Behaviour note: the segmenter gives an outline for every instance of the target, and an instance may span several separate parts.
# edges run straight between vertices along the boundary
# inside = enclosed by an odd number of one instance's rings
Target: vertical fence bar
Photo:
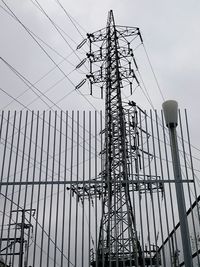
[[[110,161],[108,173],[112,174],[113,171],[113,177],[111,176],[106,180],[107,184],[104,186],[108,187],[109,194],[108,195],[111,199],[107,208],[108,209],[107,214],[108,212],[108,222],[109,228],[108,232],[110,235],[111,231],[109,230],[113,227],[112,225],[112,221],[111,219],[112,215],[109,209],[113,204],[113,200],[117,197],[118,213],[120,212],[119,216],[120,216],[121,221],[123,217],[123,211],[124,205],[125,205],[127,209],[127,203],[126,196],[122,195],[125,194],[123,186],[121,182],[124,180],[124,174],[123,172],[123,177],[117,177],[117,175],[122,173],[122,168],[118,161],[118,173],[117,173],[111,169],[112,167],[112,158],[108,159],[106,157],[105,161],[109,160]],[[117,129],[117,139],[116,144],[113,142],[108,149],[111,149],[113,152],[113,158],[122,156],[121,155],[121,149],[123,149],[119,146],[121,145],[120,141],[119,141],[121,137],[120,134],[122,130],[118,122]],[[121,222],[120,228],[122,241],[121,239],[122,249],[122,253],[119,249],[118,255],[118,259],[120,257],[123,262],[124,260],[125,262],[125,247],[126,247],[124,235],[125,231],[124,227],[125,223]],[[117,187],[116,194],[117,195],[112,198],[112,190],[113,182],[116,187]],[[110,242],[111,236],[109,236],[109,243],[107,244],[109,247],[109,257],[110,259],[112,251],[110,249],[111,245]],[[112,123],[112,130],[107,134],[109,135],[113,134],[114,137],[114,126]],[[109,261],[109,267],[111,267],[111,261]],[[111,142],[110,137],[108,137],[109,142]],[[118,155],[115,154],[116,150],[118,153]],[[113,147],[117,144],[117,148]],[[119,181],[119,185],[117,184],[117,180]],[[110,156],[111,155],[111,151],[109,151]],[[123,159],[119,159],[119,161],[121,160]],[[126,214],[126,216],[130,216],[128,215]],[[130,245],[130,242],[128,242],[129,244]],[[130,251],[130,246],[129,248]],[[119,255],[120,252],[120,256]]]
[[[56,267],[57,252],[57,248],[58,230],[58,226],[59,220],[58,222],[59,216],[59,206],[60,190],[60,186],[58,183],[57,188],[57,193],[56,210],[56,214],[55,231],[55,235],[54,240],[55,238],[54,255],[54,267]],[[62,139],[62,116],[62,110],[60,113],[60,121],[59,119],[60,125],[60,129],[59,142],[58,147],[59,145],[58,158],[58,181],[60,181],[60,177],[61,163],[61,157]],[[62,239],[65,237],[61,236],[61,240]]]
[[[129,110],[127,114],[125,114],[126,117],[128,133],[126,137],[127,139],[127,150],[130,154],[129,159],[127,163],[128,174],[127,176],[128,182],[127,180],[129,191],[129,199],[131,207],[132,213],[133,211],[132,224],[130,221],[131,228],[133,227],[133,232],[132,229],[131,230],[131,234],[129,230],[129,235],[131,236],[132,240],[136,239],[136,242],[138,237],[137,234],[136,228],[135,211],[134,195],[133,178],[133,173],[132,169],[133,169],[132,163],[133,165],[132,158],[131,149],[132,145],[130,131],[130,117]],[[129,266],[131,267],[132,265],[132,261],[134,261],[137,267],[138,265],[138,242],[135,243],[135,248],[133,244],[130,244],[130,251],[133,251],[133,255],[129,255]],[[131,199],[130,193],[131,189],[131,185],[132,187],[132,202]],[[116,211],[116,206],[114,209],[115,213]],[[134,235],[133,237],[133,233],[134,231]]]
[[[94,144],[95,148],[95,164],[94,162],[95,167],[94,167],[95,169],[94,174],[95,172],[95,177],[96,181],[98,181],[97,166],[97,112],[95,109],[95,119],[94,128],[95,128],[94,132],[95,138],[94,137],[95,141],[94,139],[95,145]],[[94,195],[95,201],[95,250],[97,250],[98,243],[97,238],[98,234],[97,233],[97,217],[98,213],[97,198],[97,191],[98,191],[97,189],[99,184],[96,184],[95,187],[94,191],[95,197]],[[96,267],[98,267],[98,261],[96,261]]]
[[[132,189],[132,201],[134,220],[134,227],[135,235],[138,242],[138,234],[136,224],[136,209],[135,200],[136,198],[135,193],[136,189],[137,191],[138,185],[134,184],[134,180],[136,180],[138,179],[137,174],[134,170],[134,166],[136,170],[137,169],[136,164],[137,164],[137,160],[138,154],[137,156],[138,150],[138,149],[135,138],[137,130],[138,124],[137,126],[136,118],[137,112],[136,114],[134,109],[134,113],[132,117],[132,118],[135,123],[136,124],[132,124],[134,129],[133,128],[133,133],[131,131],[131,126],[130,113],[128,110],[128,140],[130,149],[130,153],[135,144],[135,150],[133,156],[131,153],[130,160],[130,177]],[[141,256],[144,262],[144,254],[140,255],[141,253],[141,248],[137,241],[136,243],[136,250],[135,254],[136,256],[134,258],[136,266],[139,266],[138,259],[138,254],[140,258]],[[133,159],[134,157],[134,161],[133,163]],[[134,165],[135,163],[135,167]]]
[[[187,165],[186,154],[184,141],[183,130],[181,116],[180,109],[179,112],[179,120],[181,136],[180,136],[182,148],[183,150],[183,155],[184,163],[186,178],[188,181],[188,172]],[[194,216],[193,209],[191,209],[192,222],[193,226],[194,234],[195,244],[197,253],[197,257],[198,265],[200,266],[199,254],[198,250],[197,235],[196,227],[194,221]],[[190,186],[188,182],[187,185],[189,201],[189,207],[192,207],[192,201],[191,197]],[[191,243],[191,238],[190,241]],[[189,233],[190,235],[190,232]]]
[[[158,175],[157,160],[156,154],[155,137],[154,131],[153,120],[152,111],[150,111],[151,127],[152,143],[153,149],[154,167],[155,171],[156,181],[157,191],[156,189],[157,197],[158,207],[159,219],[161,234],[162,245],[164,242],[163,228],[162,221],[161,207],[160,198],[159,194],[164,194],[164,192],[159,192],[158,183],[157,184],[158,179]],[[162,251],[163,257],[163,265],[166,266],[165,253],[165,251],[164,246]],[[162,161],[160,158],[161,177],[162,180],[163,178]],[[166,217],[167,225],[168,223],[167,219]],[[157,138],[159,135],[158,133]],[[159,145],[160,147],[160,142]],[[164,184],[163,187],[164,189]],[[155,113],[156,115],[156,112]],[[170,255],[171,257],[171,254]],[[158,258],[158,255],[157,256]]]
[[[103,121],[102,110],[100,113],[100,123],[101,143],[100,147],[101,155],[101,188],[102,192],[101,199],[101,215],[99,231],[98,242],[100,239],[100,233],[102,226],[103,222],[102,221],[103,214],[104,194],[104,183],[105,179],[104,174],[105,162],[103,154],[104,145],[103,142]],[[97,249],[96,252],[96,258],[99,264],[99,261],[102,261],[102,266],[104,267],[104,246],[103,246],[101,259],[99,258],[97,254]],[[104,231],[102,231],[102,239],[104,239]],[[105,132],[105,129],[104,130]]]
[[[66,186],[64,185],[63,205],[62,212],[63,216],[62,225],[62,236],[61,253],[61,266],[64,266],[64,255],[63,257],[65,242],[65,235],[66,233],[65,228],[66,220],[65,222],[66,216]],[[64,181],[66,181],[67,166],[68,156],[67,152],[68,150],[68,112],[66,112],[65,115],[65,137],[64,139],[65,143],[64,148],[65,146],[64,159]]]
[[[23,244],[24,240],[23,233],[23,227],[24,221],[23,223],[24,218],[24,214],[23,209],[19,211],[22,188],[21,183],[19,186],[18,198],[17,202],[16,219],[16,223],[18,223],[19,212],[21,212],[22,217],[21,226],[21,232],[20,249],[19,261],[19,265],[20,267],[22,263],[23,249]],[[22,156],[20,172],[20,182],[22,181],[23,177],[24,159],[25,157],[27,133],[28,113],[28,111],[26,111],[25,116],[24,137],[23,139]],[[15,239],[17,235],[17,228],[16,226],[15,235]],[[15,242],[14,244],[14,251],[15,249]],[[14,266],[14,261],[15,257],[13,260],[13,264]]]
[[[149,192],[151,200],[151,204],[153,220],[153,230],[154,240],[156,247],[156,264],[158,265],[157,245],[157,240],[156,225],[155,214],[154,205],[154,201],[152,189],[152,183],[150,183],[149,188]],[[151,161],[150,157],[154,157],[153,156],[150,152],[149,141],[150,135],[147,120],[147,113],[145,116],[145,121],[146,141],[148,157],[148,166],[149,176],[152,181],[152,172]],[[153,114],[150,114],[150,118],[151,116]],[[153,256],[153,253],[152,254]]]
[[[196,177],[194,171],[193,161],[192,154],[190,138],[189,127],[187,115],[187,112],[185,108],[185,112],[186,128],[187,140],[188,144],[189,154],[191,167],[192,177],[194,181],[194,190],[195,198],[197,209],[198,220],[199,224],[198,224],[200,229],[200,212],[199,205],[197,199],[200,197],[197,194],[196,183],[195,179]],[[200,249],[197,249],[197,253],[200,253]]]
[[[28,151],[27,167],[26,174],[26,182],[28,182],[29,178],[30,166],[30,162],[31,154],[32,144],[33,140],[32,142],[33,128],[33,123],[34,113],[32,110],[31,117],[30,133],[29,139],[28,148],[27,147]],[[24,202],[23,207],[24,211],[26,209],[27,197],[27,192],[28,188],[26,184],[25,189]]]
[[[142,245],[142,251],[146,250],[145,249],[144,236],[143,228],[144,230],[143,226],[144,222],[143,221],[142,211],[141,200],[142,197],[141,192],[141,188],[139,183],[138,191],[139,207],[140,224],[141,233]],[[140,134],[139,139],[141,150],[142,150],[143,144],[142,136],[141,135],[142,129],[142,125],[141,110],[139,110],[139,120],[138,118],[139,127],[137,127],[141,130],[139,130]],[[142,263],[143,267],[145,266],[145,254],[143,251],[143,261]],[[140,165],[138,169],[138,162],[137,165],[137,171],[140,167],[141,168],[143,167],[141,166]],[[145,179],[145,175],[143,172],[142,177],[144,179]],[[143,156],[143,151],[142,154]],[[141,164],[140,162],[139,165]],[[139,175],[139,172],[138,173]]]
[[[70,260],[71,250],[70,252],[71,244],[71,226],[72,206],[72,190],[70,190],[70,194],[69,207],[69,222],[68,239],[68,267],[70,266]],[[73,149],[74,135],[74,111],[72,111],[72,116],[71,121],[72,125],[71,130],[71,159],[70,176],[70,180],[72,183],[73,175],[73,159],[74,153]]]
[[[17,141],[16,154],[14,162],[14,167],[13,180],[15,183],[16,179],[17,167],[18,161],[20,140],[21,132],[21,126],[22,112],[20,112],[18,127],[19,130],[17,134]],[[12,213],[13,206],[14,202],[15,187],[13,184],[12,188],[11,195],[10,203],[11,201],[10,210],[10,214],[9,218],[8,229],[7,238],[11,237],[10,236],[11,229]],[[14,257],[14,249],[13,251],[13,255],[10,260],[12,264]],[[2,124],[1,127],[3,127]],[[14,240],[13,242],[15,242]]]
[[[48,234],[48,238],[47,255],[47,267],[49,267],[50,251],[50,243],[52,224],[52,205],[54,204],[53,201],[53,184],[51,185],[50,194],[50,208],[49,221]],[[54,181],[55,167],[55,156],[56,144],[56,140],[57,134],[56,136],[57,128],[57,111],[55,111],[54,114],[54,123],[53,140],[53,149],[52,162],[51,179],[53,181]],[[54,265],[55,263],[55,254],[54,256]]]
[[[27,183],[29,179],[30,167],[31,152],[32,146],[33,140],[32,142],[33,129],[33,125],[34,111],[32,111],[31,116],[30,134],[29,137],[28,151],[28,157],[27,162],[28,160],[26,175],[26,181]],[[24,210],[24,220],[26,220],[26,214],[27,196],[28,186],[26,183],[25,190],[24,201],[24,205],[22,205],[22,206]],[[24,245],[25,249],[24,256],[24,265],[27,265],[23,267],[27,267],[28,256],[27,252],[28,246],[27,247],[25,243],[26,242],[24,239]],[[25,221],[25,223],[24,226],[30,228],[29,220],[27,225]],[[30,215],[31,217],[32,212],[30,209]]]
[[[42,121],[41,139],[41,142],[40,154],[39,158],[40,160],[39,171],[39,178],[38,176],[39,181],[41,181],[42,167],[43,155],[44,137],[44,127],[45,115],[45,111],[43,112]],[[35,267],[36,253],[36,247],[37,237],[38,225],[36,222],[35,229],[34,240],[35,240],[34,244],[33,253],[33,267]],[[39,183],[37,194],[36,209],[36,215],[35,219],[37,223],[38,220],[39,214],[39,203],[40,193],[41,187]],[[37,127],[39,127],[39,110],[37,113]],[[35,155],[37,158],[36,152],[38,151],[35,151]],[[34,168],[34,174],[35,172],[35,166]],[[39,256],[38,258],[40,258]]]
[[[88,258],[89,256],[88,261],[90,266],[90,260],[91,244],[90,245],[91,237],[91,191],[90,193],[91,187],[91,182],[90,184],[91,180],[91,111],[89,111],[89,159],[88,174],[89,184],[88,182],[89,186],[89,198],[88,202],[89,200],[88,213],[88,218],[89,216],[88,221],[89,219],[88,228],[89,226],[88,233],[88,249],[89,251]]]
[[[77,240],[78,234],[78,204],[79,198],[78,200],[79,196],[77,194],[76,196],[76,206],[75,211],[76,209],[75,220],[75,249],[74,253],[75,259],[75,266],[77,266],[77,256],[78,256],[77,252],[77,248],[78,238]],[[76,175],[76,180],[78,183],[79,177],[79,144],[80,146],[79,141],[79,111],[77,111],[77,141],[76,139],[77,143],[77,149],[76,154],[77,152],[76,159],[77,163],[76,161],[77,166],[76,171],[77,172]],[[77,182],[76,189],[78,193],[78,184]]]
[[[144,190],[145,204],[145,210],[146,218],[147,232],[148,244],[149,248],[150,262],[150,266],[152,266],[152,261],[151,244],[150,230],[149,219],[148,204],[147,195],[147,191],[146,186]],[[144,143],[143,139],[144,139],[143,135],[143,131],[145,132],[146,138],[148,138],[147,131],[147,129],[143,130],[141,126],[140,128],[140,140],[141,144],[142,158],[142,165],[144,178],[145,180],[146,174],[145,168],[144,153],[145,149],[144,148]],[[142,125],[142,121],[141,114],[140,112],[140,125]],[[146,117],[147,115],[145,111],[144,113],[145,119],[145,125],[146,123]]]
[[[36,116],[36,120],[35,137],[35,143],[34,156],[33,160],[34,162],[33,169],[32,173],[33,181],[35,181],[36,171],[36,163],[37,159],[38,145],[39,127],[39,111],[35,114]],[[33,201],[35,188],[32,184],[31,193],[30,210],[34,209],[33,208]],[[32,220],[32,214],[30,211],[29,218],[30,225],[33,225],[31,224]],[[30,229],[29,227],[28,233],[28,245],[29,243],[30,241]],[[27,251],[28,258],[27,261],[30,262],[29,257],[29,244],[28,246]],[[36,243],[36,238],[34,241],[35,245]],[[33,256],[34,254],[34,248],[33,250]],[[37,223],[36,224],[37,226]],[[33,232],[33,229],[32,230]]]
[[[85,110],[83,113],[83,128],[82,132],[83,136],[83,150],[82,154],[83,158],[83,167],[82,171],[83,181],[83,192],[82,209],[82,267],[84,267],[84,246],[85,242],[84,237],[85,237],[84,232],[85,234],[84,228],[85,230],[85,223],[84,225],[85,220],[84,215],[85,217],[85,195],[84,191],[85,183],[84,184],[85,178]]]
[[[51,140],[51,111],[49,111],[48,116],[49,121],[48,119],[47,140],[47,147],[46,160],[45,177],[45,181],[48,181],[48,177],[49,159],[50,142]],[[42,229],[46,228],[45,227],[46,208],[46,201],[47,189],[47,185],[44,185],[44,202],[43,207],[42,224]],[[40,267],[44,266],[43,265],[43,253],[44,235],[44,231],[42,231],[41,235],[41,239],[40,252],[41,250],[40,257]],[[39,164],[41,164],[40,168],[42,171],[42,162]],[[38,193],[38,203],[40,196],[38,191]],[[43,118],[44,120],[45,113],[42,115],[44,115]],[[43,122],[44,124],[44,121]],[[38,208],[39,210],[39,207]]]
[[[14,119],[12,127],[11,141],[10,148],[10,152],[8,156],[8,165],[6,178],[5,178],[8,183],[10,180],[10,176],[12,160],[13,151],[14,135],[16,119],[16,111],[14,114]],[[5,197],[3,212],[2,226],[2,230],[1,228],[2,234],[3,234],[4,229],[5,217],[7,210],[6,211],[8,193],[8,185],[6,186]],[[6,249],[6,252],[5,263],[7,263],[8,249]],[[9,241],[7,241],[7,248],[9,244]],[[8,113],[10,114],[10,112]],[[10,117],[10,115],[8,116]]]
[[[7,116],[7,118],[5,119],[7,123],[6,124],[4,144],[3,154],[2,161],[1,173],[0,180],[2,183],[3,179],[3,178],[5,170],[5,165],[6,155],[8,142],[7,138],[8,140],[9,125],[10,111],[8,111]],[[6,197],[3,193],[2,195],[1,189],[2,189],[0,186],[0,190],[1,196],[4,196],[4,200],[3,217],[1,223],[2,226],[0,238],[0,252],[1,250],[3,234],[4,225],[5,209],[6,201]],[[2,136],[1,138],[3,139]],[[3,119],[1,120],[3,121]],[[3,122],[1,123],[3,124]],[[2,131],[1,132],[2,134]]]

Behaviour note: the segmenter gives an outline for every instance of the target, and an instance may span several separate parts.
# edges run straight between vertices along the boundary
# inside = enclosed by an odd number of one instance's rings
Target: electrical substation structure
[[[0,266],[19,267],[54,267],[58,266],[65,267],[163,267],[200,266],[200,195],[195,183],[196,179],[190,140],[187,112],[181,115],[176,101],[166,101],[163,105],[164,114],[155,110],[145,111],[131,97],[138,88],[142,89],[139,69],[135,57],[135,49],[144,43],[139,28],[116,25],[112,9],[108,14],[107,27],[91,33],[76,47],[78,51],[86,44],[90,44],[86,56],[74,69],[80,69],[85,63],[89,63],[89,70],[86,76],[75,88],[75,90],[86,90],[81,87],[88,81],[90,94],[101,99],[105,98],[105,114],[101,111],[66,112],[62,111],[28,111],[12,112],[0,111],[0,187]],[[171,122],[172,108],[175,114]],[[170,108],[167,115],[166,107]],[[128,91],[129,97],[125,96]]]

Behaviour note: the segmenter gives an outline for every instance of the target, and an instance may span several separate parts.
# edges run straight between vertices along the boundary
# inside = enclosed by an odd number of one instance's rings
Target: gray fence
[[[104,118],[101,112],[58,112],[2,112],[0,119],[0,243],[1,262],[8,266],[101,266],[96,260],[101,219],[103,211],[103,199],[106,189],[106,181],[102,178],[106,159],[102,152],[104,148]],[[136,152],[130,155],[129,177],[128,181],[131,201],[133,207],[136,233],[145,258],[149,258],[149,266],[184,266],[183,255],[179,226],[176,226],[179,222],[168,130],[164,126],[162,114],[152,111],[147,113],[137,108],[137,131],[138,141]],[[179,145],[185,197],[188,214],[188,219],[194,266],[200,266],[199,250],[200,246],[199,193],[194,172],[188,128],[187,117],[185,112],[182,119],[179,115]],[[126,137],[129,148],[134,147],[134,139],[130,130],[130,135]],[[127,113],[127,121],[132,124],[133,114]],[[136,169],[136,160],[140,167]],[[156,257],[158,263],[153,262]],[[132,266],[130,262],[125,266]]]

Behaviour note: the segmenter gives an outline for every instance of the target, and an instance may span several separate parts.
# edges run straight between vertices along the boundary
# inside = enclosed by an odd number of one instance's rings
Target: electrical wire
[[[47,255],[47,252],[36,243],[33,238],[31,238],[32,242],[32,243],[27,246],[31,247],[29,246],[33,243],[35,243],[38,248],[40,249],[40,251],[46,255]],[[54,263],[54,257],[53,259],[50,255],[48,256],[50,260],[51,259]],[[57,265],[62,267],[59,263],[56,262],[56,266]],[[15,224],[15,220],[11,218],[11,222],[12,220]],[[11,217],[5,213],[4,214],[9,217]],[[24,233],[27,237],[28,237],[28,234]],[[20,231],[20,229],[16,228],[16,229],[17,230]],[[10,231],[13,230],[15,230],[15,229],[10,229]],[[8,230],[9,228],[8,229],[4,229],[4,230]],[[1,211],[0,211],[0,212],[4,213]],[[72,263],[71,264],[74,266]]]
[[[52,236],[49,236],[45,229],[43,227],[36,219],[34,216],[32,216],[35,221],[37,224],[42,230],[46,235],[55,247],[55,243],[51,237]],[[13,201],[1,192],[0,191],[0,195],[3,195],[4,197],[5,198],[12,203],[17,207],[20,209],[24,209],[22,207]],[[62,253],[61,249],[57,246],[56,245],[57,250],[62,254],[67,261],[69,261],[67,257],[64,253]],[[71,262],[69,263],[73,266],[75,265]]]
[[[47,16],[48,16],[48,17],[56,28],[60,30],[59,31],[63,32],[66,36],[68,38],[77,46],[79,44],[77,43],[72,39],[70,35],[65,32],[67,31],[65,31],[57,24],[49,17],[42,7],[40,3],[39,5],[39,2],[35,1],[35,2],[32,0],[29,1],[41,12]],[[69,44],[68,41],[67,44]]]
[[[9,68],[15,74],[21,79],[23,83],[25,83],[28,87],[30,84],[30,89],[47,105],[50,110],[52,106],[49,105],[41,96],[41,95],[45,98],[54,106],[56,106],[56,108],[62,111],[62,109],[54,102],[42,92],[33,84],[23,75],[19,72],[5,60],[1,57],[0,58]],[[82,95],[91,106],[96,110],[96,108],[81,92],[77,92]],[[16,99],[10,95],[7,93],[12,99]],[[3,91],[2,87],[1,90],[5,93],[6,93],[4,89]],[[17,100],[17,99],[15,100],[19,103],[22,103]],[[26,107],[25,105],[22,106]],[[81,124],[80,127],[82,127]],[[32,89],[34,88],[35,90]],[[100,140],[99,141],[100,143]]]
[[[41,45],[37,40],[36,38],[30,31],[22,22],[11,9],[6,3],[4,0],[1,0],[6,7],[11,13],[15,18],[16,20],[25,30],[36,43],[45,54],[50,60],[61,72],[67,79],[71,85],[73,85],[74,88],[75,86],[75,84],[70,80],[72,79],[69,79],[65,73],[54,60],[48,53]]]
[[[74,53],[73,51],[68,55],[64,57],[53,48],[44,41],[39,37],[31,31],[30,31],[33,35],[41,41],[52,50],[63,59],[57,64],[59,65],[66,61],[74,67],[76,67],[75,65],[68,60],[66,59],[69,57]],[[35,85],[41,81],[45,78],[46,78],[48,74],[49,74],[58,67],[56,66],[52,67],[50,70],[34,83],[34,85]],[[0,8],[1,8],[10,16],[14,19],[16,20],[16,18],[11,14],[3,7],[0,4]],[[17,99],[24,95],[29,89],[29,88],[25,90],[22,93],[15,97]],[[10,105],[15,101],[13,99],[12,101],[2,108],[3,109],[7,108]],[[58,84],[56,83],[55,85],[50,87],[49,90],[46,90],[45,93],[47,92],[55,86]],[[75,68],[74,70],[67,74],[68,77],[72,72],[76,70]],[[66,98],[67,95],[63,97]],[[62,80],[64,79],[60,79],[60,81]],[[80,71],[80,72],[84,73],[81,71]],[[70,94],[69,92],[68,96]],[[34,102],[36,101],[31,101]]]
[[[75,50],[72,50],[69,54],[65,56],[61,55],[58,51],[45,41],[26,26],[27,30],[37,38],[37,39],[51,50],[58,56],[62,59],[64,60],[58,63],[59,66],[62,62],[64,62],[65,61],[71,65],[71,66],[76,67],[76,65],[69,60],[68,59],[71,55],[75,53]],[[17,21],[16,17],[7,10],[2,6],[0,4],[0,8],[5,12],[12,18],[16,21]],[[84,75],[85,73],[80,70]],[[53,70],[55,67],[52,69]]]
[[[143,87],[140,85],[139,86],[141,89],[143,93],[150,105],[153,109],[154,110],[155,109],[152,101],[148,92],[145,84],[141,74],[139,70],[137,70],[138,73],[143,86]],[[144,87],[144,89],[142,88]],[[146,94],[145,92],[146,90]]]
[[[144,50],[150,65],[153,73],[154,73],[155,79],[157,83],[158,87],[160,91],[160,93],[164,101],[164,97],[162,91],[160,87],[156,76],[151,62],[145,46],[143,43]],[[4,0],[1,0],[11,13],[10,15],[14,16],[12,17],[14,18],[22,25],[29,34],[31,33],[29,29],[24,25],[23,24],[17,17],[14,13],[8,6],[5,2]],[[70,18],[69,14],[68,14],[64,8],[60,3],[58,0],[54,0],[57,1],[67,16]],[[148,96],[149,97],[145,96],[149,102],[152,107],[153,107],[152,101],[150,99],[148,92],[147,92]],[[193,148],[199,151],[200,151],[200,149],[198,148],[193,145],[191,145]],[[93,106],[87,98],[87,102],[91,105],[92,105],[93,108],[95,108],[94,105]],[[146,89],[144,90],[148,91]],[[81,94],[82,96],[84,95],[82,94]],[[146,86],[144,87],[146,88]],[[55,64],[56,66],[56,63]]]
[[[41,5],[37,0],[34,0],[38,5],[41,10],[44,14],[49,20],[52,24],[56,30],[57,30],[64,40],[73,51],[74,51],[70,44],[68,43],[58,28],[52,19],[50,18]],[[95,109],[93,110],[99,111],[96,108],[89,100],[85,95],[80,92],[82,91],[77,90],[77,91],[89,104],[90,105]],[[78,57],[77,53],[75,53],[79,60],[81,60],[79,56]],[[66,12],[66,11],[63,7],[62,5],[59,6],[62,6],[63,10]],[[31,0],[30,0],[31,2],[33,1]],[[66,14],[68,13],[64,13]]]
[[[148,98],[150,97],[148,96],[147,94]],[[152,101],[151,104],[152,106]],[[94,106],[93,105],[93,107],[94,107]]]
[[[55,103],[43,93],[33,84],[28,80],[13,67],[6,61],[2,58],[0,58],[19,78],[38,96],[48,107],[51,110],[53,106],[56,106],[59,110],[63,110],[56,104],[58,103],[68,96],[70,94],[74,91],[73,90],[68,93],[63,97],[56,103]],[[11,95],[1,88],[0,89],[0,90],[4,92],[7,95],[20,104],[26,109],[27,109],[27,107],[19,101],[13,97]],[[46,99],[52,103],[52,106],[51,106],[45,101],[41,98],[41,97],[37,92],[44,96],[42,97],[48,98]],[[36,92],[33,89],[33,88],[37,90],[38,91]],[[91,105],[95,108],[95,107],[92,103]],[[29,108],[28,109],[28,110],[32,111]],[[82,96],[84,97],[83,93]],[[88,101],[87,97],[86,100]],[[28,85],[30,84],[31,86]]]
[[[56,24],[50,17],[39,2],[36,0],[34,0],[37,4],[39,8],[41,11],[45,16],[51,23],[56,30],[68,46],[74,53],[79,60],[81,60],[81,59],[78,55],[76,49],[73,49],[73,48],[69,43],[62,33],[59,28]],[[29,0],[32,2],[33,4],[33,0]]]
[[[30,30],[25,26],[24,26],[14,13],[12,11],[5,3],[4,0],[3,2],[12,14],[8,13],[10,15],[16,20],[24,27],[26,31],[28,31],[29,34],[32,34]],[[79,95],[80,93],[92,107],[96,109],[94,105],[81,93],[79,91]],[[60,63],[58,64],[57,65],[54,61],[54,63],[57,68]],[[71,46],[69,47],[74,51],[72,51],[74,54],[75,50],[73,50]],[[43,48],[40,46],[44,52],[45,52]],[[36,41],[33,37],[32,35],[31,35],[34,40]],[[60,99],[59,103],[61,101]],[[75,86],[74,83],[73,85]],[[64,97],[65,98],[67,95]],[[54,68],[55,70],[55,67]],[[66,78],[66,75],[65,76]]]
[[[152,72],[157,85],[158,89],[164,103],[165,99],[164,96],[158,81],[157,77],[153,68],[153,66],[151,62],[150,58],[147,52],[147,50],[144,44],[145,43],[142,43],[146,56]]]
[[[147,90],[147,88],[145,84],[140,71],[138,70],[139,75],[142,82],[143,86],[145,89],[146,93],[145,94],[143,87],[142,89],[141,85],[138,86],[141,88],[144,95],[149,103],[153,110],[155,110],[153,103]],[[196,150],[200,152],[200,149],[195,146],[191,144],[191,147]],[[186,140],[183,141],[188,144],[188,141]],[[160,119],[158,116],[159,120],[160,120]],[[164,129],[167,130],[167,128]]]
[[[150,105],[153,106],[152,102],[148,93],[146,89],[147,95],[147,97],[146,95],[148,102],[149,100]],[[2,59],[5,63],[9,65],[9,66],[13,71],[13,67],[12,67],[3,59]],[[89,100],[81,93],[80,94],[84,97],[85,97],[86,100],[91,104]],[[140,73],[139,72],[140,76],[140,77],[142,80],[143,82],[143,80]],[[14,68],[14,72],[16,73],[17,72]],[[57,104],[53,103],[53,106]],[[48,105],[46,102],[44,103]],[[92,106],[95,108],[93,104]],[[23,79],[25,79],[24,76]],[[18,72],[17,75],[19,74]],[[51,99],[50,101],[52,102]],[[39,95],[38,97],[40,97]],[[144,85],[144,82],[143,83]]]
[[[18,22],[26,31],[31,37],[38,45],[47,56],[57,67],[61,72],[74,87],[75,87],[75,85],[69,78],[65,73],[58,65],[53,59],[47,52],[40,44],[37,40],[33,35],[21,21],[11,9],[5,2],[4,0],[1,0],[7,8],[12,14],[16,19]],[[79,94],[82,95],[89,104],[90,105],[96,110],[96,108],[81,92],[77,90],[76,89],[76,93],[78,91]]]
[[[82,34],[76,25],[77,24],[86,34],[86,30],[79,24],[78,23],[74,18],[72,20],[72,16],[68,13],[64,7],[60,2],[59,0],[55,0],[55,1],[60,7],[64,12],[71,22],[78,32],[83,39],[86,37],[82,35]],[[74,22],[75,20],[76,24]]]

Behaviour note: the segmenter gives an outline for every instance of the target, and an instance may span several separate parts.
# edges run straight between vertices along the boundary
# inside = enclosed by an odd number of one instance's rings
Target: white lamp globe
[[[162,105],[162,109],[163,107],[164,114],[166,125],[166,126],[170,128],[172,127],[176,127],[178,124],[178,103],[174,100],[169,100],[165,101]]]

